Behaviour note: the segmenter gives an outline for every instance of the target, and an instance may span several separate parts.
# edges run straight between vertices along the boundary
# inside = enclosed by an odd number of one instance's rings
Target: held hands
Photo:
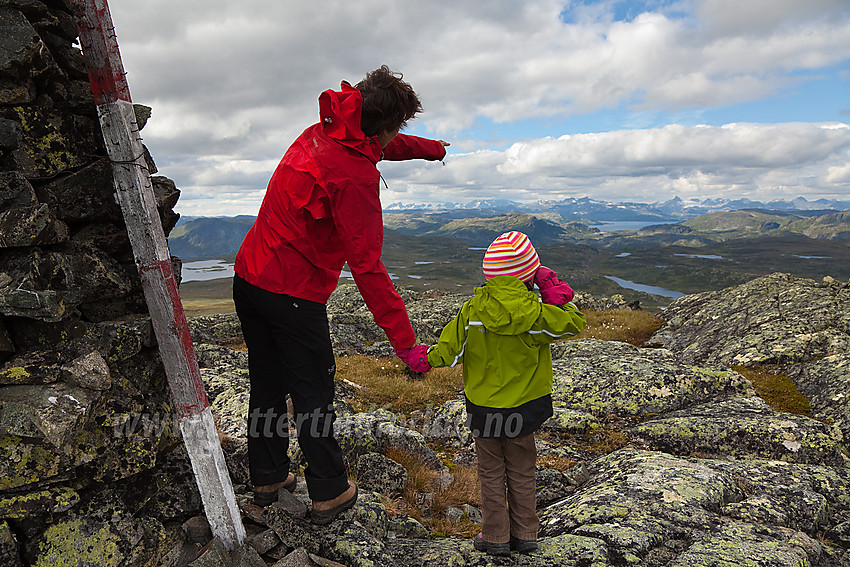
[[[568,284],[559,280],[555,271],[544,266],[540,266],[537,271],[534,278],[534,282],[540,290],[541,294],[541,298],[544,303],[555,305],[563,305],[570,302],[574,296],[574,292]]]
[[[411,370],[418,372],[427,372],[431,370],[431,366],[428,362],[427,357],[428,345],[414,345],[413,347],[402,349],[398,349],[395,351],[397,356],[411,368]]]

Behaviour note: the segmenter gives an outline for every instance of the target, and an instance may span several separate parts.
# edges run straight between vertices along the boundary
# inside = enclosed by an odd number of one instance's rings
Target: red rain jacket
[[[440,161],[445,155],[445,149],[439,141],[398,134],[383,151],[376,137],[367,138],[360,128],[362,97],[358,90],[343,81],[340,91],[327,90],[319,96],[320,122],[306,129],[290,147],[273,173],[255,223],[246,236],[236,257],[235,272],[246,281],[265,290],[325,304],[336,286],[343,265],[347,262],[359,290],[378,325],[382,327],[394,348],[406,348],[415,344],[415,336],[403,302],[393,285],[381,260],[383,227],[379,188],[380,174],[375,164],[381,159],[400,160],[419,158]]]

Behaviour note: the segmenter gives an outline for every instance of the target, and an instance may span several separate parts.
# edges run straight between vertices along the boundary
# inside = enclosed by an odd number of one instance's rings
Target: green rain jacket
[[[456,318],[443,329],[437,344],[429,349],[427,357],[432,367],[453,366],[459,362],[463,362],[463,382],[470,427],[477,437],[514,437],[534,432],[552,413],[551,394],[553,377],[550,344],[555,339],[565,338],[579,333],[585,327],[585,317],[570,303],[562,307],[545,304],[517,278],[512,276],[497,276],[475,290],[475,296],[463,304]]]

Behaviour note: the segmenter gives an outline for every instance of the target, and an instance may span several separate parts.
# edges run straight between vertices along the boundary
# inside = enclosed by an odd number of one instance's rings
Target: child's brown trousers
[[[513,438],[489,438],[475,437],[475,444],[478,461],[478,469],[481,487],[482,513],[482,536],[485,541],[492,543],[506,543],[511,538],[525,540],[537,540],[539,521],[536,512],[536,483],[535,478],[536,450],[533,434]]]

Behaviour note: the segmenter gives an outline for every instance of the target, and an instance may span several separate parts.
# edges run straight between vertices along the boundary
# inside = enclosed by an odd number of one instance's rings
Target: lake
[[[692,254],[677,253],[673,255],[675,256],[691,258],[712,259],[716,260],[723,259],[723,257],[718,255],[714,255]]]
[[[667,289],[660,287],[641,284],[619,278],[612,276],[604,276],[606,278],[613,281],[623,288],[647,293],[664,297],[668,297],[672,299],[677,299],[686,295],[686,294],[676,291]]]
[[[233,263],[218,259],[214,260],[206,260],[187,262],[182,265],[182,282],[203,281],[225,278],[232,278],[234,274]]]
[[[602,232],[609,232],[625,230],[638,230],[647,226],[663,224],[677,224],[681,221],[669,220],[670,221],[654,220],[649,221],[645,220],[640,220],[636,221],[599,221],[599,224],[590,225],[597,228]]]

